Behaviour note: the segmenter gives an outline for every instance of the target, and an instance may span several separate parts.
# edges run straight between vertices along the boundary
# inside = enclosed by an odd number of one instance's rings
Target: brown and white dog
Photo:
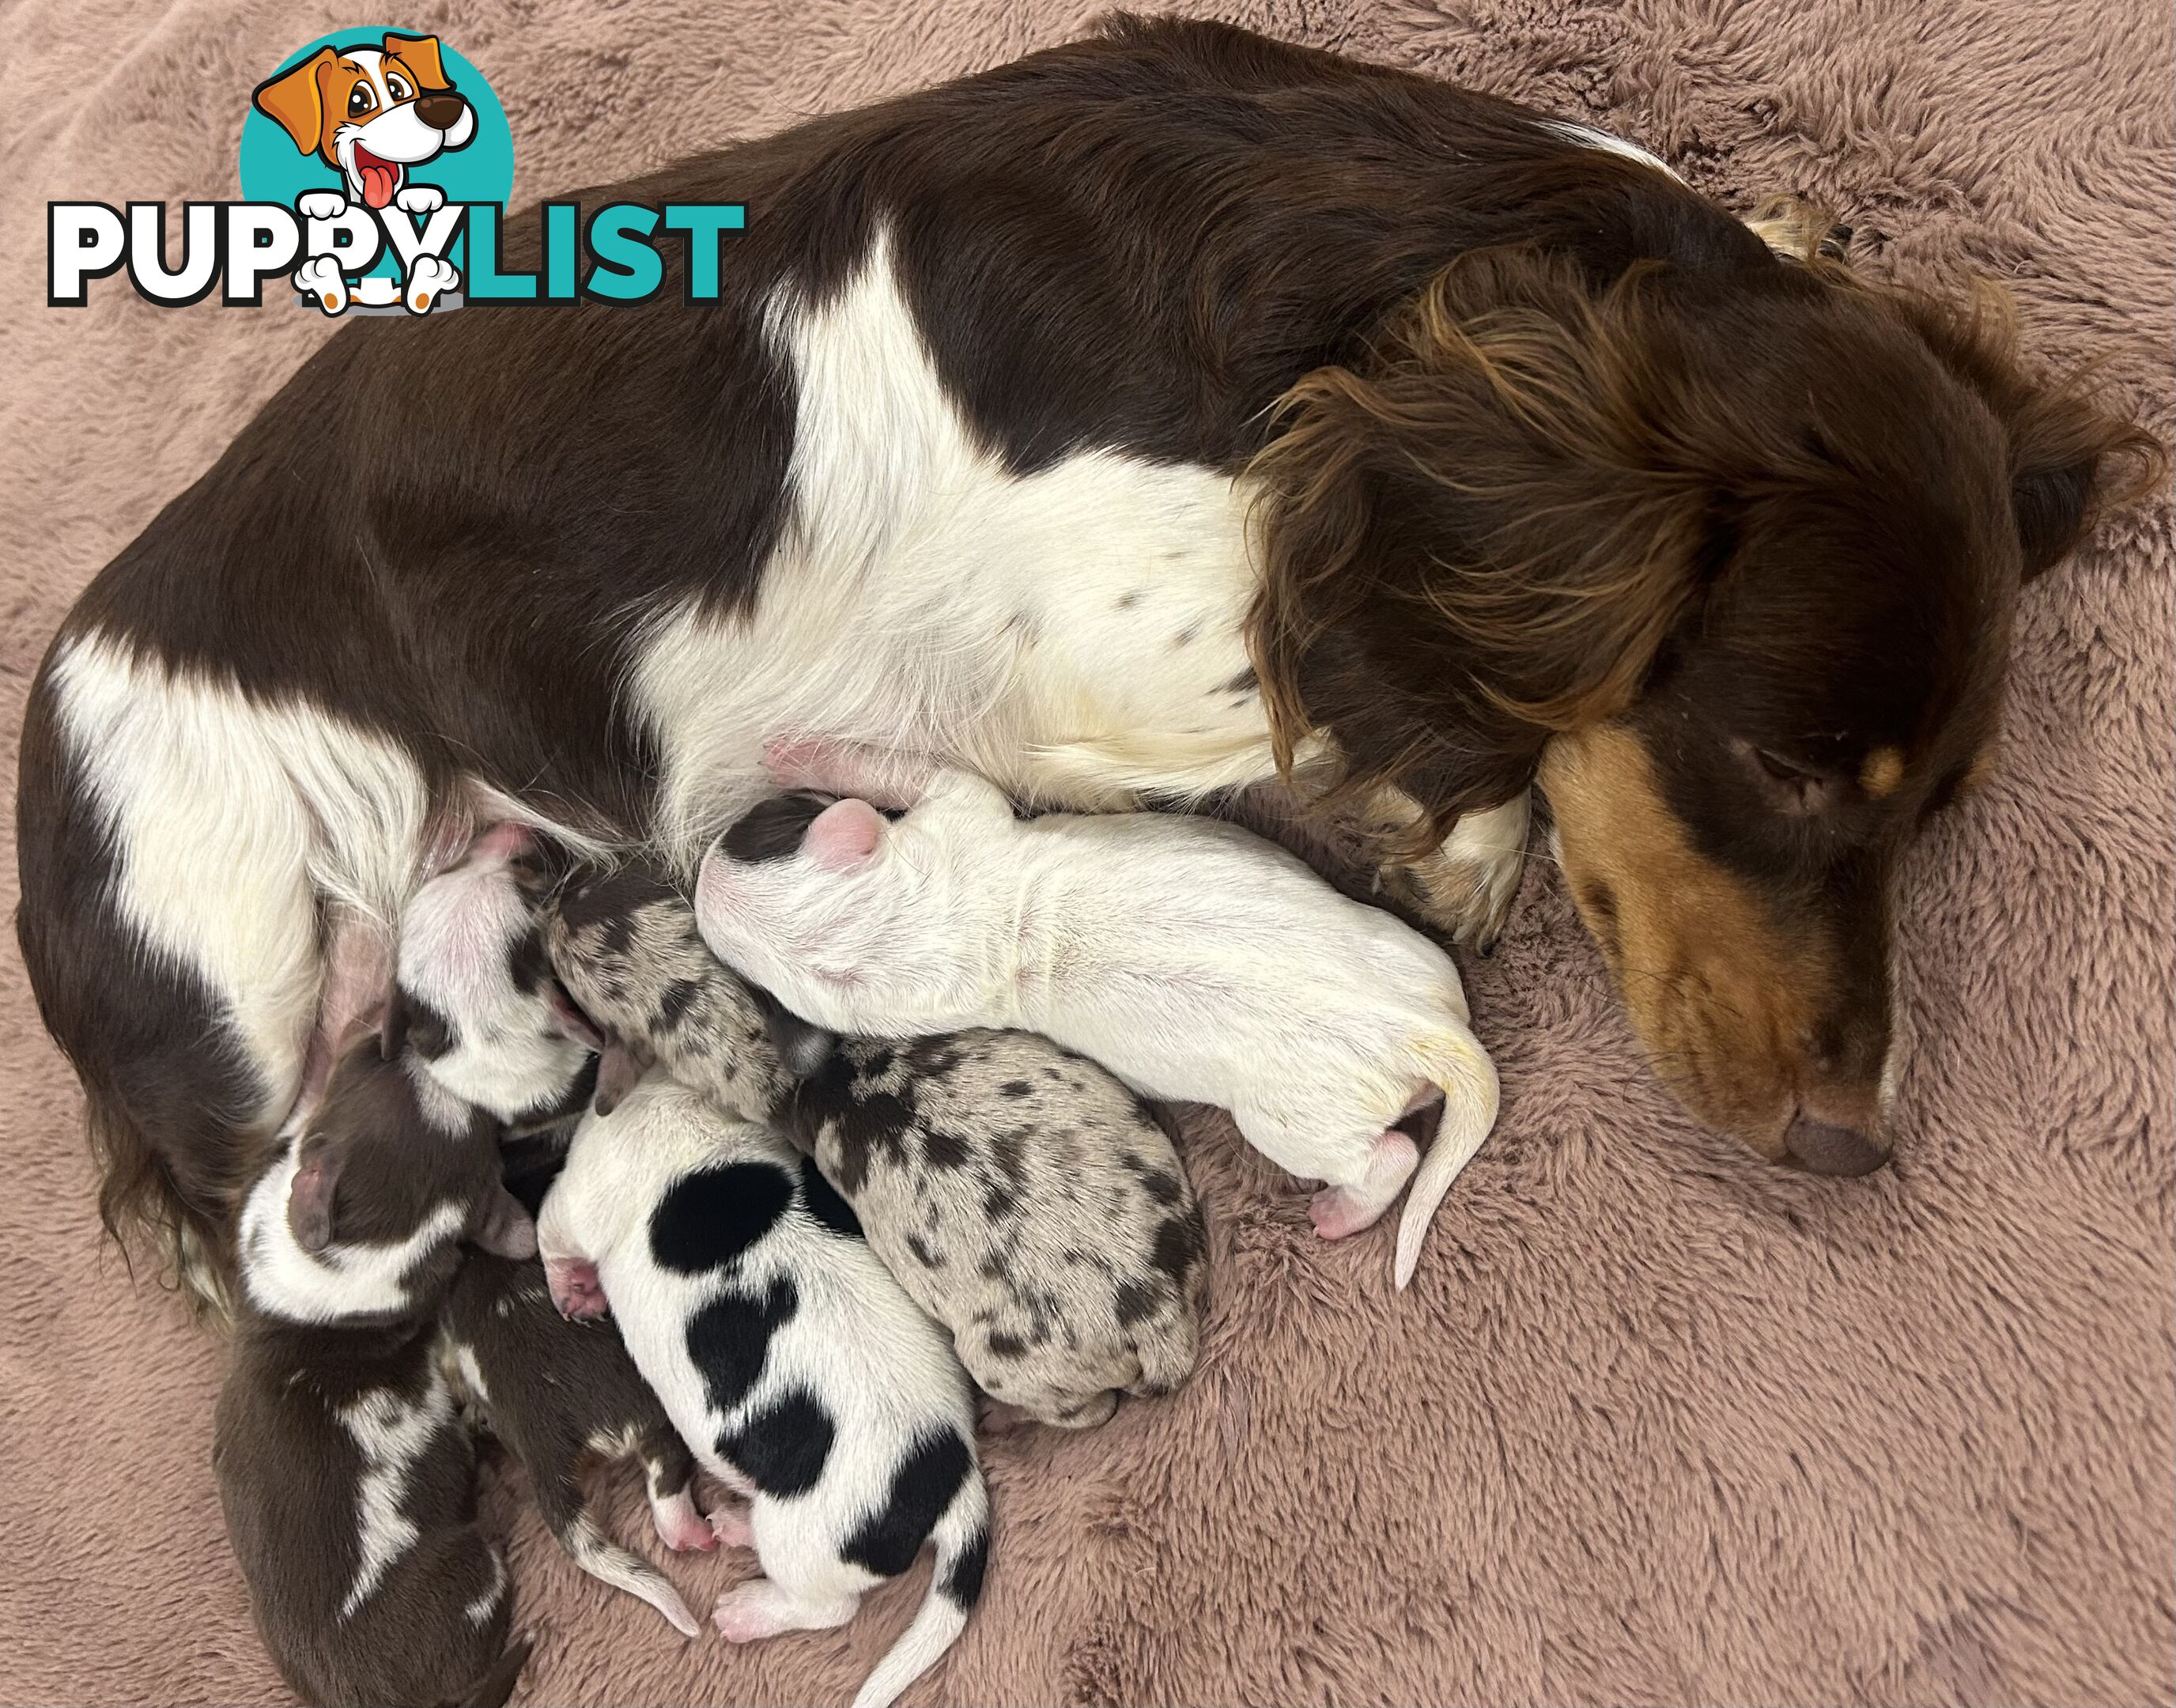
[[[84,592],[41,666],[21,747],[19,935],[44,1016],[85,1084],[110,1223],[144,1217],[221,1260],[236,1189],[293,1100],[327,981],[353,938],[378,938],[477,805],[596,848],[646,841],[685,870],[759,792],[764,741],[781,732],[906,747],[984,773],[1020,798],[1076,809],[1201,800],[1285,770],[1363,806],[1384,830],[1386,870],[1431,920],[1471,939],[1495,933],[1516,883],[1531,785],[1548,791],[1569,881],[1662,1074],[1695,1112],[1771,1157],[1844,1173],[1883,1160],[1891,1052],[1890,874],[1923,822],[1988,764],[2018,589],[2069,552],[2099,504],[2152,471],[2149,438],[2021,367],[2005,324],[1779,252],[1636,149],[1486,96],[1205,23],[1118,21],[1091,41],[685,163],[614,193],[748,204],[721,304],[694,314],[670,286],[649,306],[373,321],[345,328]],[[535,216],[509,237],[509,264],[534,263]],[[433,408],[406,407],[416,371],[433,374]]]

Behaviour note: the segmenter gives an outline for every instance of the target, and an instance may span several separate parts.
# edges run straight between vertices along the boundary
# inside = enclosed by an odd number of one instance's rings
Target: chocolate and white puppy
[[[572,884],[560,898],[547,936],[558,976],[608,1040],[596,1107],[607,1113],[620,1063],[654,1060],[727,1112],[779,1118],[850,1204],[869,1243],[916,1303],[951,1332],[958,1357],[983,1390],[1046,1422],[1076,1428],[1105,1422],[1121,1392],[1168,1392],[1190,1373],[1195,1356],[1205,1240],[1199,1209],[1167,1135],[1133,1093],[1093,1064],[1029,1033],[975,1031],[901,1046],[862,1039],[840,1043],[783,1014],[721,962],[700,939],[692,906],[658,870],[628,868]],[[783,830],[797,843],[813,807],[790,824],[772,810],[751,815],[736,844],[745,849]]]
[[[503,1702],[528,1650],[506,1642],[511,1589],[503,1556],[476,1525],[473,1450],[435,1354],[436,1315],[466,1237],[511,1257],[534,1252],[531,1222],[501,1184],[489,1125],[364,1038],[340,1058],[324,1104],[267,1166],[247,1199],[240,1241],[242,1301],[232,1365],[215,1411],[214,1463],[232,1544],[249,1586],[258,1627],[281,1675],[308,1701],[328,1704]]]
[[[596,1461],[639,1461],[657,1534],[673,1550],[715,1548],[715,1535],[694,1501],[694,1461],[628,1356],[612,1324],[570,1322],[552,1303],[541,1265],[477,1254],[465,1263],[443,1308],[443,1354],[487,1428],[520,1461],[530,1477],[537,1507],[556,1539],[585,1573],[650,1604],[685,1636],[699,1635],[700,1626],[676,1588],[647,1560],[611,1541],[584,1494],[583,1473]]]
[[[979,1596],[987,1546],[987,1499],[972,1444],[973,1410],[967,1384],[942,1331],[921,1314],[825,1194],[811,1195],[800,1157],[775,1130],[721,1114],[698,1092],[653,1070],[610,1117],[586,1116],[539,1219],[539,1242],[555,1302],[573,1315],[613,1311],[629,1354],[705,1467],[750,1499],[745,1525],[721,1520],[721,1540],[754,1548],[765,1575],[720,1596],[714,1620],[728,1640],[746,1642],[790,1629],[835,1628],[851,1619],[867,1589],[907,1570],[927,1542],[938,1555],[932,1589],[918,1613],[857,1694],[857,1708],[888,1705],[952,1644]]]
[[[394,997],[384,1029],[388,1053],[405,1044],[449,1092],[513,1127],[532,1126],[577,1113],[588,1097],[590,1062],[602,1041],[554,981],[543,941],[545,904],[551,881],[532,832],[509,822],[494,826],[478,837],[456,862],[421,887],[402,911]]]
[[[982,1025],[1033,1031],[1101,1062],[1146,1096],[1225,1107],[1252,1145],[1296,1176],[1323,1181],[1309,1214],[1325,1238],[1365,1229],[1413,1182],[1397,1237],[1394,1278],[1406,1284],[1435,1207],[1493,1123],[1499,1102],[1496,1072],[1472,1032],[1459,976],[1444,951],[1387,912],[1343,897],[1294,857],[1228,824],[1161,813],[1016,819],[1004,792],[980,776],[849,745],[777,744],[769,758],[779,779],[860,791],[910,812],[894,824],[866,800],[842,799],[815,813],[791,851],[748,850],[723,837],[703,860],[695,900],[701,933],[719,955],[808,1020],[851,1033],[906,1038]],[[1399,1122],[1440,1097],[1445,1112],[1426,1163]]]

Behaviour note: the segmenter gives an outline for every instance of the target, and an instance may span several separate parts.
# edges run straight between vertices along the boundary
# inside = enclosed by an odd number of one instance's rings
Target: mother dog
[[[1387,875],[1439,925],[1485,938],[1509,903],[1535,781],[1548,792],[1570,886],[1662,1074],[1696,1112],[1772,1158],[1858,1172],[1886,1154],[1890,869],[1920,824],[1988,763],[2017,589],[2070,548],[2117,468],[2150,464],[2150,442],[2019,367],[2001,324],[1785,257],[1635,150],[1488,98],[1209,24],[1118,21],[1097,38],[615,187],[614,198],[747,203],[723,302],[479,312],[346,327],[84,592],[42,665],[21,748],[19,936],[46,1020],[84,1082],[110,1226],[148,1221],[215,1281],[236,1189],[343,1023],[384,990],[387,933],[405,896],[480,813],[511,813],[598,846],[650,838],[684,862],[749,800],[765,737],[788,732],[924,748],[1056,805],[1196,799],[1289,769],[1355,803],[1382,830]],[[534,218],[509,253],[534,264]]]

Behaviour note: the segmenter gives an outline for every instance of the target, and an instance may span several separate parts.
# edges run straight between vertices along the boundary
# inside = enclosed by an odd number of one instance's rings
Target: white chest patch
[[[458,1235],[466,1219],[461,1205],[449,1199],[435,1207],[405,1240],[381,1244],[337,1244],[319,1254],[305,1253],[295,1242],[286,1220],[287,1205],[298,1163],[298,1144],[291,1140],[281,1160],[256,1183],[243,1206],[239,1229],[239,1265],[243,1284],[255,1307],[270,1315],[300,1323],[329,1323],[348,1318],[390,1314],[406,1308],[404,1279],[427,1252]]]
[[[766,330],[795,376],[797,407],[786,519],[752,617],[718,619],[689,608],[654,626],[637,664],[631,699],[656,733],[665,764],[657,830],[669,849],[689,855],[760,792],[760,744],[770,734],[814,735],[935,753],[1046,799],[1081,806],[1114,804],[1140,786],[1184,794],[1259,779],[1271,770],[1259,698],[1238,682],[1248,663],[1240,630],[1256,581],[1248,550],[1248,489],[1208,468],[1154,465],[1106,450],[1084,451],[1027,476],[1015,475],[973,438],[939,378],[894,271],[889,236],[879,233],[858,275],[820,307],[782,294],[768,306]]]
[[[340,1607],[340,1618],[351,1619],[381,1583],[386,1571],[415,1543],[419,1531],[403,1510],[411,1469],[438,1430],[450,1424],[453,1409],[450,1391],[433,1371],[421,1400],[410,1403],[384,1390],[371,1393],[337,1412],[339,1422],[355,1443],[363,1461],[356,1506],[359,1558],[356,1575]]]

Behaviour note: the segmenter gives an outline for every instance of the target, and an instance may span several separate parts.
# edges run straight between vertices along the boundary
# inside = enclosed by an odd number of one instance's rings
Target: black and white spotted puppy
[[[1205,1243],[1199,1210],[1169,1139],[1139,1098],[1098,1067],[1031,1033],[972,1031],[906,1046],[833,1039],[776,1009],[719,961],[700,938],[692,906],[661,873],[630,868],[574,883],[559,898],[547,936],[555,970],[607,1041],[596,1106],[604,1113],[626,1064],[654,1061],[729,1112],[780,1119],[851,1205],[870,1244],[915,1302],[952,1333],[956,1354],[982,1389],[1046,1422],[1080,1428],[1106,1421],[1120,1395],[1167,1392],[1190,1373],[1195,1356]],[[813,807],[794,825],[761,808],[733,833],[761,837],[770,825],[797,840]]]
[[[516,1259],[534,1252],[532,1224],[502,1185],[490,1125],[364,1037],[336,1062],[324,1103],[269,1161],[244,1203],[240,1233],[241,1300],[233,1361],[215,1412],[214,1461],[228,1526],[264,1640],[284,1678],[308,1701],[328,1704],[503,1702],[527,1649],[506,1643],[512,1596],[503,1558],[476,1525],[473,1451],[436,1353],[436,1314],[468,1239]]]
[[[764,1575],[720,1596],[714,1622],[734,1642],[846,1624],[869,1587],[906,1571],[926,1542],[935,1548],[936,1573],[928,1599],[854,1699],[857,1708],[882,1708],[930,1666],[957,1637],[980,1593],[988,1539],[987,1493],[973,1449],[971,1391],[943,1332],[922,1314],[851,1229],[851,1216],[775,1129],[724,1116],[699,1092],[653,1070],[610,1117],[585,1116],[539,1219],[539,1243],[555,1302],[573,1316],[613,1311],[629,1354],[705,1467],[750,1499],[745,1523],[721,1520],[721,1539],[754,1548]]]
[[[402,912],[392,996],[384,1029],[389,1054],[405,1045],[427,1063],[433,1078],[450,1093],[513,1127],[533,1127],[574,1114],[588,1101],[592,1059],[602,1040],[555,982],[542,936],[550,876],[541,868],[539,846],[527,828],[509,822],[480,835],[456,862],[421,887]]]
[[[576,877],[563,886],[548,912],[544,938],[552,970],[596,1031],[603,1050],[594,1098],[597,1112],[607,1115],[651,1062],[661,1063],[674,1077],[705,1094],[718,1109],[751,1120],[767,1120],[785,1105],[798,1077],[813,1070],[830,1053],[834,1035],[796,1020],[726,968],[699,937],[692,906],[661,867],[637,860],[613,869]]]

